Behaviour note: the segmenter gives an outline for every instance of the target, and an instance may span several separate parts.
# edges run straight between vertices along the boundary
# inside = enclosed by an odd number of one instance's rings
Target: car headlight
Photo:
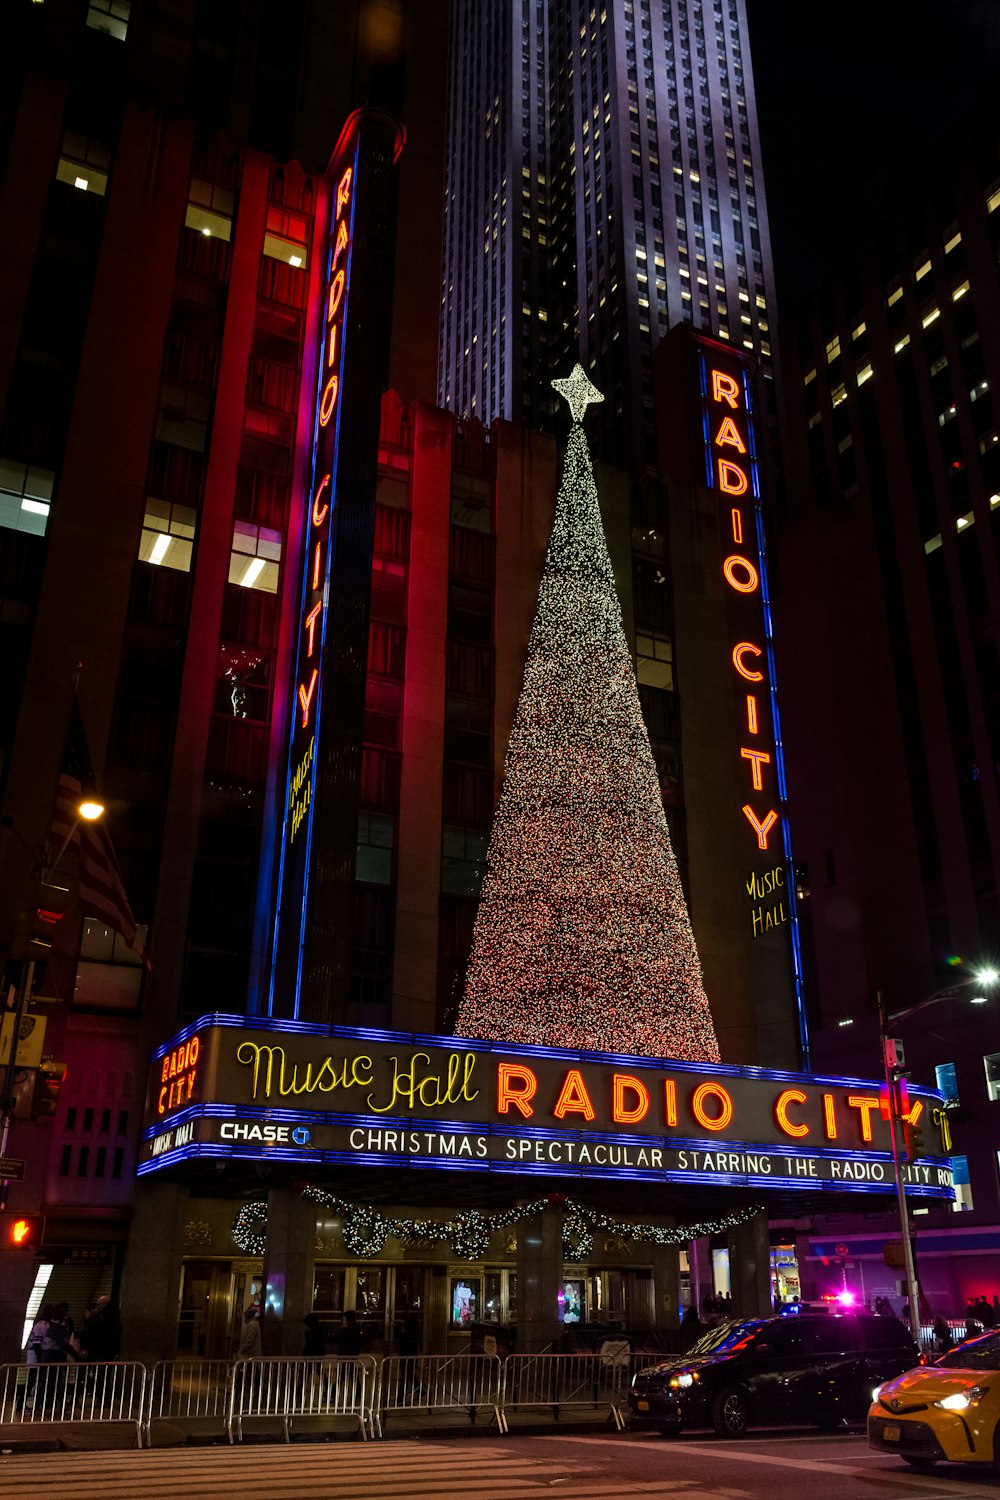
[[[933,1403],[937,1408],[947,1411],[963,1411],[976,1406],[987,1393],[988,1387],[974,1386],[962,1391],[956,1392]]]

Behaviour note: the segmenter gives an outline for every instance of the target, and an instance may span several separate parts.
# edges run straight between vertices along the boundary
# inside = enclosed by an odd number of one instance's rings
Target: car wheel
[[[738,1388],[728,1387],[721,1391],[714,1401],[712,1409],[712,1425],[716,1434],[722,1437],[739,1438],[746,1436],[749,1422],[749,1411],[746,1397]]]
[[[919,1469],[930,1468],[936,1464],[937,1459],[932,1457],[915,1456],[903,1454],[904,1461],[912,1467]]]

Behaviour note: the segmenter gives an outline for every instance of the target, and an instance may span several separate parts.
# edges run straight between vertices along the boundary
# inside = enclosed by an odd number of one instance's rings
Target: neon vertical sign
[[[334,536],[347,321],[351,276],[359,137],[355,131],[334,165],[315,403],[313,453],[303,530],[303,564],[295,670],[291,691],[288,769],[279,867],[278,888],[269,1010],[274,1013],[279,943],[286,953],[285,974],[294,978],[293,1015],[298,1016],[308,897],[309,871],[316,792],[318,750]],[[287,952],[294,940],[294,956]]]
[[[735,748],[745,779],[741,813],[752,859],[775,854],[775,866],[763,874],[754,869],[748,882],[748,895],[762,903],[754,912],[754,938],[770,928],[776,911],[788,922],[800,1042],[804,1058],[808,1058],[800,937],[792,890],[794,870],[775,674],[774,648],[752,398],[748,366],[730,350],[698,340],[698,351],[706,482],[720,496],[723,545],[720,570],[733,604],[729,617],[738,622],[730,645],[728,666],[740,699],[739,734]],[[763,897],[782,898],[765,908]]]

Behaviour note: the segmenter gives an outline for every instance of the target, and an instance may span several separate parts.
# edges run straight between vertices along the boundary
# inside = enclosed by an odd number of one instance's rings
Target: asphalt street
[[[863,1436],[760,1432],[741,1442],[721,1442],[702,1434],[669,1439],[643,1433],[494,1435],[372,1442],[299,1443],[244,1446],[187,1446],[149,1451],[54,1452],[0,1457],[0,1500],[66,1500],[165,1500],[177,1496],[195,1500],[234,1495],[241,1500],[493,1500],[536,1500],[560,1492],[597,1500],[676,1496],[683,1500],[765,1500],[808,1493],[810,1500],[951,1500],[963,1496],[996,1495],[998,1479],[988,1471],[943,1466],[927,1474],[913,1474],[898,1460],[869,1452]]]

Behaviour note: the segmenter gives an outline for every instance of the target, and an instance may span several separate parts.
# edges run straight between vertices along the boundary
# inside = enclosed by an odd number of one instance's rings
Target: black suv
[[[634,1377],[629,1398],[633,1423],[653,1425],[668,1434],[687,1426],[711,1425],[721,1437],[742,1437],[752,1423],[810,1422],[832,1429],[845,1419],[865,1420],[874,1386],[918,1364],[919,1350],[907,1328],[895,1318],[865,1314],[803,1313],[796,1316],[731,1322],[709,1329],[688,1352],[639,1371]]]

